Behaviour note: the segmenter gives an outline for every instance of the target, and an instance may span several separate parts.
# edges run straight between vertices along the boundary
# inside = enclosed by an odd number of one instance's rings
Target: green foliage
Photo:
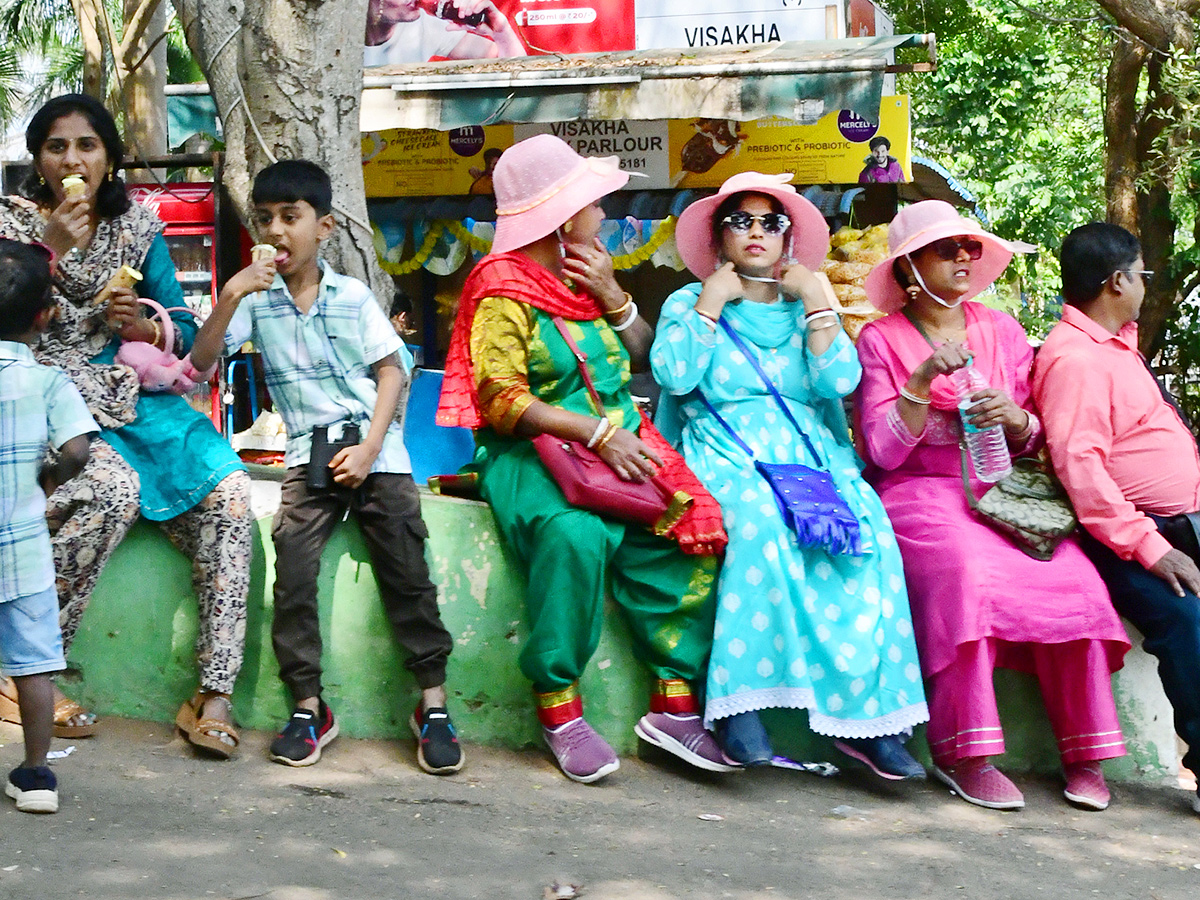
[[[1049,0],[1038,5],[1039,16],[1023,11],[1010,0],[953,0],[936,8],[920,0],[893,0],[888,6],[896,18],[897,32],[932,30],[937,34],[939,64],[936,72],[902,77],[899,88],[912,96],[914,151],[944,165],[975,193],[994,233],[1039,246],[1038,255],[1016,260],[1009,274],[1019,281],[1021,301],[1015,312],[1032,335],[1042,336],[1059,316],[1057,251],[1063,235],[1078,224],[1104,217],[1102,95],[1109,46],[1094,4],[1080,0]]]

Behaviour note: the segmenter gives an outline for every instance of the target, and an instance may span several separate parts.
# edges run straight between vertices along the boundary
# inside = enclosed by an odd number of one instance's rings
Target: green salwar
[[[569,505],[528,441],[518,441],[489,460],[481,477],[482,494],[492,507],[504,539],[528,568],[529,587],[526,599],[532,633],[519,658],[520,668],[538,693],[560,690],[578,680],[600,641],[606,587],[624,613],[632,634],[635,655],[659,678],[695,681],[705,676],[715,617],[716,557],[684,555],[677,544],[636,525],[627,525]]]
[[[658,679],[704,680],[715,621],[716,557],[684,554],[677,543],[637,525],[629,525],[571,506],[546,470],[529,439],[505,436],[486,426],[478,430],[476,462],[482,495],[492,507],[505,542],[519,556],[529,575],[527,602],[532,631],[520,655],[520,668],[539,693],[562,690],[577,680],[599,644],[606,590],[620,606],[631,629],[635,654]],[[536,397],[560,408],[595,415],[573,356],[546,313],[528,306],[512,304],[501,314],[480,310],[494,339],[519,347],[527,363],[528,390]],[[609,417],[616,424],[637,429],[639,417],[628,392],[629,362],[623,346],[606,322],[568,322],[572,335],[588,358],[590,370]],[[510,332],[496,315],[505,314],[517,319]]]

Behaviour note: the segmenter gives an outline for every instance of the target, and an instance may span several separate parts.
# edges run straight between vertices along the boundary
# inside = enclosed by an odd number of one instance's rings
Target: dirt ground
[[[457,776],[438,779],[419,771],[409,743],[337,740],[314,768],[289,769],[266,760],[267,734],[247,733],[240,758],[227,764],[197,757],[165,725],[108,719],[95,739],[55,742],[55,749],[77,748],[54,766],[61,782],[61,811],[52,817],[22,814],[0,796],[0,898],[160,898],[417,900],[587,898],[786,900],[1093,897],[1177,900],[1200,897],[1200,821],[1183,789],[1114,785],[1114,804],[1104,813],[1082,813],[1064,804],[1059,783],[1018,778],[1028,803],[1022,812],[998,813],[971,807],[932,783],[889,785],[849,767],[832,779],[775,769],[708,777],[647,748],[599,786],[576,785],[560,775],[543,751],[514,753],[467,745],[467,767]],[[21,760],[19,729],[0,724],[0,762],[6,771]]]

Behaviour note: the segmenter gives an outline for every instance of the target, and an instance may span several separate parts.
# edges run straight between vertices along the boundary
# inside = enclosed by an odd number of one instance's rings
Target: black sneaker
[[[284,729],[270,744],[270,758],[285,765],[300,767],[314,765],[320,758],[322,749],[338,736],[339,730],[331,709],[321,700],[319,715],[300,707],[296,708]]]
[[[439,775],[457,773],[464,765],[464,756],[458,740],[456,731],[446,708],[440,707],[423,710],[419,703],[410,720],[410,726],[417,740],[417,756],[420,767],[428,773]]]
[[[10,771],[4,792],[16,801],[16,807],[19,811],[34,813],[56,813],[59,806],[56,775],[47,767],[43,766],[38,768],[20,767]]]

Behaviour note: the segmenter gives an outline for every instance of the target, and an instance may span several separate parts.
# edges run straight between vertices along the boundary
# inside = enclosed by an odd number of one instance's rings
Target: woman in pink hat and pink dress
[[[1109,680],[1130,646],[1101,580],[1073,538],[1059,545],[1050,561],[1035,560],[971,514],[962,489],[958,397],[947,376],[971,361],[990,386],[973,394],[972,423],[978,427],[1002,425],[1011,455],[1035,454],[1042,444],[1042,427],[1031,405],[1029,376],[1033,353],[1021,326],[1012,317],[970,300],[998,279],[1015,252],[1034,248],[995,237],[942,201],[929,200],[906,207],[889,228],[889,256],[869,273],[865,286],[870,302],[889,315],[864,327],[857,345],[864,372],[858,398],[859,436],[869,478],[879,492],[897,534],[904,561],[930,709],[927,733],[937,777],[968,802],[992,809],[1015,809],[1025,805],[1020,790],[988,761],[1005,749],[992,681],[996,665],[1034,674],[1039,680],[1064,767],[1067,800],[1085,809],[1104,810],[1110,799],[1099,761],[1125,754]],[[978,497],[988,486],[973,477],[970,485]]]
[[[717,194],[690,205],[679,218],[675,238],[684,263],[703,281],[677,290],[664,304],[650,360],[663,391],[658,420],[667,436],[679,439],[686,459],[721,506],[730,542],[719,583],[717,618],[706,694],[705,723],[714,723],[725,754],[746,765],[769,764],[774,753],[758,712],[767,708],[806,709],[811,730],[834,737],[836,746],[888,779],[925,778],[924,770],[902,743],[927,715],[899,551],[880,500],[860,475],[861,463],[851,446],[841,401],[858,383],[860,368],[853,348],[815,274],[830,245],[828,227],[818,210],[786,183],[791,177],[747,172],[728,179]],[[857,521],[861,546],[802,546],[785,521],[768,480],[755,468],[755,461],[806,465],[828,473]]]
[[[616,158],[583,158],[557,137],[539,134],[504,151],[493,173],[498,219],[492,252],[479,262],[465,283],[448,356],[438,423],[475,428],[480,489],[492,507],[505,541],[527,569],[530,636],[520,655],[521,670],[531,680],[544,736],[564,774],[579,782],[594,782],[619,768],[614,750],[585,721],[577,682],[600,641],[605,593],[610,593],[626,616],[636,652],[655,676],[649,710],[634,729],[640,737],[705,770],[732,770],[701,723],[693,683],[703,678],[712,636],[717,555],[726,545],[718,508],[677,454],[635,407],[628,387],[631,361],[643,364],[654,332],[613,277],[613,262],[596,237],[604,217],[598,199],[627,183]],[[543,433],[589,445],[626,481],[641,481],[655,473],[693,503],[663,535],[570,505],[540,459],[530,439]],[[580,348],[604,410],[596,409],[561,325]]]

